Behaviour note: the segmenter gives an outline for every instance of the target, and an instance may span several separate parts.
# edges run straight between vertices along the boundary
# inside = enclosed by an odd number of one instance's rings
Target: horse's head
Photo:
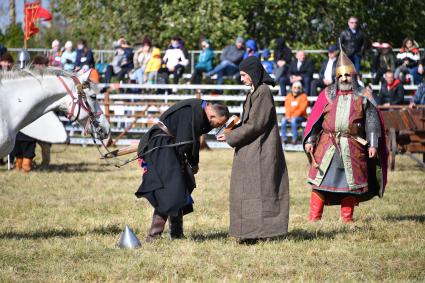
[[[110,130],[110,126],[96,98],[96,95],[98,91],[97,86],[89,80],[90,71],[78,74],[72,77],[74,84],[72,91],[68,89],[66,90],[73,100],[68,111],[68,118],[72,121],[77,121],[83,127],[85,133],[89,133],[98,139],[102,140],[109,137]]]

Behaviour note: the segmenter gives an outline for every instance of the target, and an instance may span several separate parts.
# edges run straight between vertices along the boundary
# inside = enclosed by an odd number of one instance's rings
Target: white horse
[[[65,113],[70,120],[77,121],[85,128],[87,132],[99,139],[104,139],[108,137],[109,133],[109,125],[96,99],[96,86],[89,81],[89,72],[75,75],[58,69],[51,68],[47,68],[43,70],[31,70],[27,69],[11,71],[0,73],[0,157],[5,156],[12,151],[15,141],[15,137],[19,130],[20,130],[46,113],[55,110]]]

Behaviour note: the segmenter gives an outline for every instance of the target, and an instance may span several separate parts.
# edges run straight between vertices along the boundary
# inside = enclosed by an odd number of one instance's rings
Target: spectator
[[[424,69],[425,65],[425,52],[423,52],[422,56],[419,63],[417,71],[418,75],[419,76],[423,78],[425,71]]]
[[[298,128],[302,122],[306,121],[307,116],[307,112],[306,112],[308,104],[307,95],[302,92],[302,85],[300,81],[297,81],[292,84],[292,92],[287,95],[285,99],[285,117],[282,118],[281,125],[281,135],[282,143],[286,143],[287,139],[286,129],[287,127],[287,123],[291,123],[292,139],[292,144],[297,144],[298,134]]]
[[[382,43],[376,42],[371,45],[377,49],[377,53],[373,61],[372,69],[372,73],[374,74],[372,83],[376,85],[382,80],[383,76],[388,70],[395,71],[395,58],[392,52],[391,44],[386,43]]]
[[[73,45],[71,41],[67,41],[65,44],[65,49],[62,54],[61,59],[61,63],[65,71],[73,71],[75,67],[76,58],[77,54],[76,53],[73,49]]]
[[[116,76],[119,81],[123,80],[133,68],[133,51],[130,47],[127,42],[124,38],[119,38],[114,44],[114,48],[115,50],[113,59],[110,65],[108,65],[105,74],[105,83],[110,83],[112,76]]]
[[[134,54],[133,60],[134,68],[134,78],[138,84],[142,84],[145,83],[145,71],[147,64],[149,61],[151,57],[151,51],[152,43],[149,37],[145,36],[143,39],[141,46],[138,48]]]
[[[2,44],[0,44],[0,58],[7,52],[7,48]]]
[[[413,107],[417,105],[425,105],[425,83],[423,82],[420,84],[419,84],[417,89],[413,97],[412,98],[410,105],[410,107]]]
[[[358,26],[358,18],[351,16],[348,21],[348,28],[341,32],[339,39],[344,51],[349,58],[354,64],[358,74],[360,74],[361,64],[361,59],[363,54],[364,54],[366,42],[366,36],[362,30]]]
[[[278,82],[281,87],[281,94],[286,92],[286,84],[283,84],[286,79],[288,75],[289,64],[291,63],[292,57],[292,53],[291,49],[286,46],[286,42],[282,36],[276,39],[276,43],[277,45],[275,50],[274,51],[274,57],[276,64],[276,68],[274,72],[274,74],[276,82]],[[283,91],[282,86],[284,86],[284,90]]]
[[[145,70],[145,74],[144,81],[150,84],[152,84],[156,83],[157,74],[161,67],[161,62],[162,64],[160,49],[153,46],[150,58],[146,66]]]
[[[385,73],[384,77],[386,81],[382,83],[380,91],[376,100],[379,105],[387,106],[392,105],[402,105],[404,100],[404,89],[402,84],[400,80],[394,78],[394,73],[390,70]]]
[[[49,166],[50,163],[51,149],[52,144],[47,142],[39,141],[41,140],[36,140],[36,142],[40,145],[41,149],[42,160],[41,164],[41,168],[45,168]],[[49,63],[49,59],[46,57],[42,55],[37,55],[33,57],[32,64],[35,68],[41,70],[47,67]]]
[[[235,44],[229,45],[225,47],[221,55],[220,60],[220,64],[218,65],[211,71],[206,74],[209,78],[214,75],[217,74],[217,84],[224,84],[224,75],[231,76],[239,73],[238,67],[243,58],[244,54],[244,39],[241,37],[237,37]]]
[[[210,42],[206,39],[204,39],[201,43],[202,48],[202,52],[200,54],[198,58],[198,62],[195,67],[195,69],[192,75],[192,84],[200,84],[202,79],[202,75],[204,72],[208,72],[212,70],[213,68],[214,53]]]
[[[14,63],[14,60],[11,54],[7,52],[1,56],[0,61],[0,66],[1,70],[6,71],[12,70],[11,69]]]
[[[269,60],[271,56],[270,50],[266,48],[262,50],[262,54],[261,54],[263,61],[262,59],[262,64],[264,68],[268,74],[272,74],[274,70],[275,66],[273,61]]]
[[[420,77],[418,74],[418,68],[420,57],[418,44],[410,37],[404,39],[402,47],[396,57],[397,59],[397,68],[395,72],[395,77],[400,80],[404,83],[407,83],[412,81],[417,85],[420,81]]]
[[[168,77],[171,73],[174,76],[173,81],[174,84],[178,84],[179,80],[182,76],[184,72],[184,67],[187,66],[189,62],[181,48],[180,38],[176,37],[171,38],[171,43],[165,53],[163,60],[164,64],[166,64],[166,70]]]
[[[338,54],[338,48],[335,44],[328,47],[328,57],[322,64],[321,68],[319,72],[319,79],[315,80],[312,81],[311,86],[310,95],[313,96],[317,96],[318,94],[317,90],[318,88],[322,89],[328,86],[334,82],[336,66],[336,61]]]
[[[61,60],[62,53],[59,40],[55,39],[52,43],[52,48],[49,52],[48,56],[49,64],[47,65],[60,68],[62,67]]]
[[[247,57],[254,56],[258,58],[260,58],[260,53],[259,55],[257,45],[255,41],[256,40],[250,39],[248,40],[247,40],[245,44],[246,48],[246,50],[244,54],[243,59],[246,59]]]
[[[281,79],[280,82],[281,95],[286,96],[286,86],[292,84],[297,81],[301,82],[306,93],[309,95],[310,91],[310,87],[314,70],[314,66],[312,61],[307,57],[305,55],[304,51],[301,50],[296,53],[296,60],[291,62],[288,72],[288,76],[285,77],[285,79]]]
[[[86,40],[82,39],[79,39],[77,43],[77,51],[76,56],[75,71],[79,71],[80,69],[89,70],[90,68],[94,68],[95,64],[95,62],[92,50],[88,47]]]

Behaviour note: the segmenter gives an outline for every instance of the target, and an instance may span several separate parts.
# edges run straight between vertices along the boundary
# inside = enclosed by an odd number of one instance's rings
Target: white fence
[[[242,106],[249,88],[242,85],[151,85],[125,84],[111,84],[109,85],[101,84],[100,87],[110,86],[116,89],[116,93],[97,95],[105,111],[110,114],[109,117],[111,124],[111,131],[114,139],[130,125],[134,124],[124,137],[116,142],[117,145],[128,145],[138,140],[153,124],[157,122],[159,117],[168,107],[176,102],[187,99],[197,97],[194,90],[201,90],[205,94],[200,94],[200,98],[209,101],[221,101],[227,103],[230,113],[240,115],[242,112]],[[92,144],[92,140],[81,136],[82,128],[78,126],[66,124],[66,128],[70,136],[70,142],[73,144]],[[282,116],[285,114],[284,102],[286,97],[274,95],[279,124]],[[211,147],[220,148],[229,147],[224,143],[215,142],[214,131],[207,137],[207,142]],[[208,90],[217,90],[217,89],[235,93],[234,94],[214,95],[208,94]],[[317,99],[316,97],[308,97],[309,105],[307,112],[310,113],[311,107]],[[294,146],[290,145],[285,148],[287,150],[301,150],[301,146]],[[142,94],[138,93],[125,93],[124,90],[135,90],[147,92]],[[156,89],[162,89],[166,90],[165,94],[156,94]],[[179,94],[172,94],[170,90],[176,90],[185,93]],[[417,87],[408,85],[404,87],[412,91]],[[272,88],[273,94],[278,94],[277,87]],[[407,95],[404,100],[408,101],[410,99]],[[379,89],[379,86],[373,86],[374,89]],[[289,131],[287,136],[292,136]],[[65,117],[62,121],[66,121]]]

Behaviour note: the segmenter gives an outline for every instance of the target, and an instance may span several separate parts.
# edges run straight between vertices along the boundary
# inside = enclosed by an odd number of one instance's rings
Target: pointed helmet
[[[341,50],[336,66],[336,77],[337,79],[341,76],[345,74],[348,74],[353,75],[357,74],[354,64],[352,62],[341,48],[340,47],[340,52]]]

